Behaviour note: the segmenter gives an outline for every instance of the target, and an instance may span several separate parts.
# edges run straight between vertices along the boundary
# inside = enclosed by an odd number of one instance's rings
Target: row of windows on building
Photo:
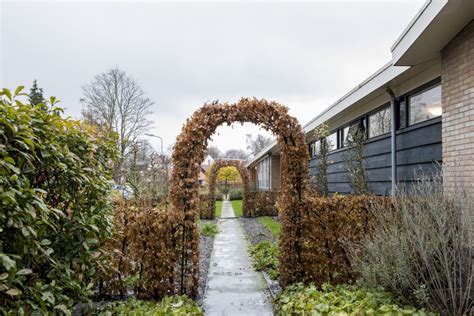
[[[398,111],[397,120],[397,128],[400,129],[440,116],[442,112],[441,107],[441,86],[438,79],[435,84],[414,92],[403,97],[399,98],[397,106]],[[365,138],[371,138],[390,133],[392,126],[392,118],[390,105],[389,104],[376,111],[367,114],[359,118],[348,125],[338,129],[322,140],[325,141],[330,151],[351,146],[350,145],[353,137],[358,130],[363,132]],[[309,144],[311,158],[316,157],[319,151],[321,141],[317,140]]]

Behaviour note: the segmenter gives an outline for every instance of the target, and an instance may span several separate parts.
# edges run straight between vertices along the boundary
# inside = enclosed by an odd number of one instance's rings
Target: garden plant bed
[[[271,243],[277,242],[276,238],[268,228],[261,222],[260,218],[239,218],[240,221],[244,229],[246,235],[251,245],[254,246],[263,242],[267,241]],[[266,272],[262,271],[264,278],[267,283],[271,295],[275,298],[278,293],[282,290],[279,285],[277,280],[272,280]],[[273,217],[274,221],[278,218]]]
[[[206,236],[202,233],[200,236],[200,263],[199,288],[197,298],[196,298],[198,303],[201,304],[206,286],[208,273],[210,262],[214,241],[215,236]],[[204,224],[210,222],[215,224],[216,220],[203,220],[200,222],[200,226]]]

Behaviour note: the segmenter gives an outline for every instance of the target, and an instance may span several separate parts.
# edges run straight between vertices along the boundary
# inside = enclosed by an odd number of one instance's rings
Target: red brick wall
[[[474,22],[471,22],[448,46],[444,48],[441,55],[442,95],[443,114],[442,121],[443,161],[443,172],[445,189],[449,189],[461,185],[469,190],[474,196]]]

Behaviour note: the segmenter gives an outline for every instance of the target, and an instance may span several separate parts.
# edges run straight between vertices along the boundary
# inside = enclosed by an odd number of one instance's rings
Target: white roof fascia
[[[390,61],[371,76],[356,87],[309,122],[303,128],[306,133],[310,132],[312,130],[335,115],[348,108],[355,103],[368,95],[377,89],[385,85],[398,76],[406,71],[411,67],[405,66],[394,66]]]
[[[411,67],[405,66],[393,66],[391,62],[389,62],[372,75],[333,104],[306,124],[304,125],[303,129],[306,134],[335,115],[348,108],[355,103],[368,95],[377,89],[385,85]],[[255,156],[247,165],[248,167],[254,164],[269,152],[276,148],[277,144],[277,140],[275,139]]]
[[[445,6],[448,2],[448,0],[428,0],[412,20],[396,41],[391,47],[392,55],[392,60],[393,64],[396,64],[402,56],[410,47],[421,34]]]
[[[266,146],[258,153],[252,159],[248,164],[247,162],[247,167],[251,166],[253,164],[259,160],[264,156],[270,151],[277,147],[277,139],[273,139],[271,143]]]

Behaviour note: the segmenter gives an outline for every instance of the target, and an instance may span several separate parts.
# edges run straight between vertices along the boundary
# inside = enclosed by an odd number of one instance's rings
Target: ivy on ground
[[[289,287],[279,294],[275,301],[275,309],[277,315],[414,315],[422,316],[425,315],[437,315],[422,309],[419,310],[414,307],[408,306],[401,306],[395,301],[391,294],[375,289],[367,289],[359,288],[355,286],[345,285],[332,286],[326,283],[319,289],[312,285],[305,286],[299,283]]]

